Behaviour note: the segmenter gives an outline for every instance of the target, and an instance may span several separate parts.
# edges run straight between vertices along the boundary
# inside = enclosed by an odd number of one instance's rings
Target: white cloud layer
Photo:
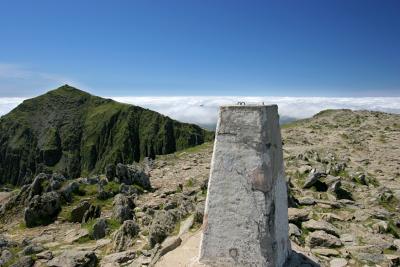
[[[355,110],[370,110],[381,111],[400,114],[400,97],[373,97],[351,98],[310,97],[248,97],[226,96],[180,96],[172,97],[166,96],[154,97],[156,96],[140,97],[129,96],[125,97],[108,97],[117,101],[136,105],[151,109],[181,121],[207,125],[215,124],[217,120],[218,110],[218,106],[233,104],[239,101],[243,101],[247,103],[253,103],[278,104],[280,116],[298,119],[309,117],[324,109],[339,109],[343,108]],[[23,101],[23,98],[0,98],[0,115],[3,115]]]
[[[6,114],[18,105],[23,102],[24,98],[12,97],[7,97],[1,98],[0,96],[0,116]]]
[[[215,124],[217,120],[219,106],[224,105],[234,104],[239,101],[243,101],[247,103],[254,103],[277,104],[281,116],[298,119],[310,117],[322,110],[327,109],[339,109],[343,108],[355,110],[359,110],[363,109],[388,112],[400,114],[400,97],[374,97],[352,98],[305,97],[248,97],[226,96],[201,96],[153,97],[132,97],[110,97],[113,99],[120,102],[128,103],[148,108],[159,112],[181,121],[202,124]]]

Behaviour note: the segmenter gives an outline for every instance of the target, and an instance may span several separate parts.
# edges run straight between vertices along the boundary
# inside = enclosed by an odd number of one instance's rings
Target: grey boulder
[[[135,184],[138,185],[144,189],[151,189],[151,185],[149,177],[139,166],[133,165],[126,165],[119,163],[116,167],[116,175],[120,183],[123,183],[129,185]]]
[[[31,267],[33,266],[35,262],[32,258],[31,256],[25,256],[21,257],[13,264],[8,267]]]
[[[134,204],[132,199],[122,194],[118,194],[114,197],[113,206],[113,217],[116,219],[121,223],[122,223],[126,220],[132,220],[134,215],[132,209],[134,208]]]
[[[161,243],[173,230],[178,220],[177,216],[171,210],[167,211],[161,210],[156,213],[150,227],[149,234],[149,243],[151,247],[154,247],[157,243]]]
[[[319,171],[315,169],[313,169],[310,173],[305,182],[303,186],[303,188],[309,188],[318,182],[322,177],[326,177],[326,173]]]
[[[108,165],[107,165],[105,170],[106,178],[110,181],[114,180],[114,179],[116,175],[116,169],[115,165],[111,164],[110,164]]]
[[[329,234],[335,235],[335,236],[339,237],[339,232],[337,228],[331,224],[325,221],[317,221],[312,219],[310,220],[302,223],[302,227],[308,230],[313,231],[320,230],[324,231]]]
[[[98,260],[98,259],[96,255],[93,251],[87,251],[69,250],[65,250],[58,256],[47,262],[47,266],[52,267],[93,267],[97,266]]]
[[[25,222],[27,227],[32,227],[40,225],[47,225],[55,221],[61,209],[60,197],[58,193],[54,192],[50,192],[40,195],[36,195],[30,200],[26,209],[25,208],[24,216]]]
[[[134,239],[138,234],[139,232],[139,227],[135,221],[133,220],[125,220],[122,225],[113,235],[113,250],[117,252],[120,252],[125,250],[130,246],[131,246]]]
[[[87,201],[83,201],[74,208],[71,212],[70,217],[70,221],[73,222],[84,223],[90,220],[91,219],[100,217],[101,211],[101,210],[99,206],[95,206],[91,204]]]
[[[97,240],[98,239],[104,238],[106,236],[108,227],[106,220],[103,218],[99,218],[93,226],[93,238]]]
[[[290,223],[299,224],[304,221],[307,221],[309,217],[309,211],[305,209],[291,208],[289,208],[288,211],[288,219]]]
[[[81,223],[84,215],[86,211],[88,211],[91,205],[88,201],[84,201],[80,203],[77,206],[71,210],[70,217],[70,221],[72,222],[76,222]]]
[[[342,241],[341,243],[340,239],[333,235],[331,235],[323,231],[317,231],[310,233],[306,238],[306,242],[308,246],[312,248],[317,247],[338,247],[342,246]]]

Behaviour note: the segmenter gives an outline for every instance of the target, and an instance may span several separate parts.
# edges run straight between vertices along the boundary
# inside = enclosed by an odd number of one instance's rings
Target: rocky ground
[[[324,111],[311,119],[294,123],[283,127],[284,144],[284,153],[287,175],[290,179],[290,186],[292,198],[292,206],[289,210],[290,232],[292,240],[305,248],[320,259],[322,265],[341,266],[360,266],[365,265],[398,266],[400,253],[399,234],[400,164],[400,116],[368,111],[353,112],[343,110],[339,111]]]
[[[0,266],[154,266],[164,266],[169,262],[178,264],[174,255],[181,251],[190,256],[196,249],[203,213],[207,182],[212,152],[212,143],[172,154],[158,157],[155,161],[145,160],[142,164],[132,166],[120,165],[107,167],[105,175],[68,180],[59,175],[38,175],[33,183],[20,188],[3,188],[0,194]],[[400,186],[400,116],[375,112],[338,110],[323,112],[309,119],[282,126],[285,163],[290,192],[289,222],[292,246],[323,266],[398,266],[400,262],[400,216],[399,212]]]

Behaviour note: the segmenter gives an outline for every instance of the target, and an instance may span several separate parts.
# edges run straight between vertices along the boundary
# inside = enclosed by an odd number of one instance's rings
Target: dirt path
[[[7,199],[11,196],[11,193],[9,192],[0,192],[0,206],[1,204],[1,203]]]
[[[197,257],[198,257],[201,238],[201,230],[198,230],[194,233],[188,233],[186,237],[178,248],[170,252],[165,255],[157,262],[156,267],[192,267]]]

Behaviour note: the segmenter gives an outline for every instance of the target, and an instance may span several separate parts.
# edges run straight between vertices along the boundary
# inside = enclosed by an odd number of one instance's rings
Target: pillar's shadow
[[[295,252],[297,251],[292,250],[291,255],[287,262],[286,261],[285,267],[319,267],[321,266],[317,261],[316,259],[312,259],[312,258],[300,252]]]

